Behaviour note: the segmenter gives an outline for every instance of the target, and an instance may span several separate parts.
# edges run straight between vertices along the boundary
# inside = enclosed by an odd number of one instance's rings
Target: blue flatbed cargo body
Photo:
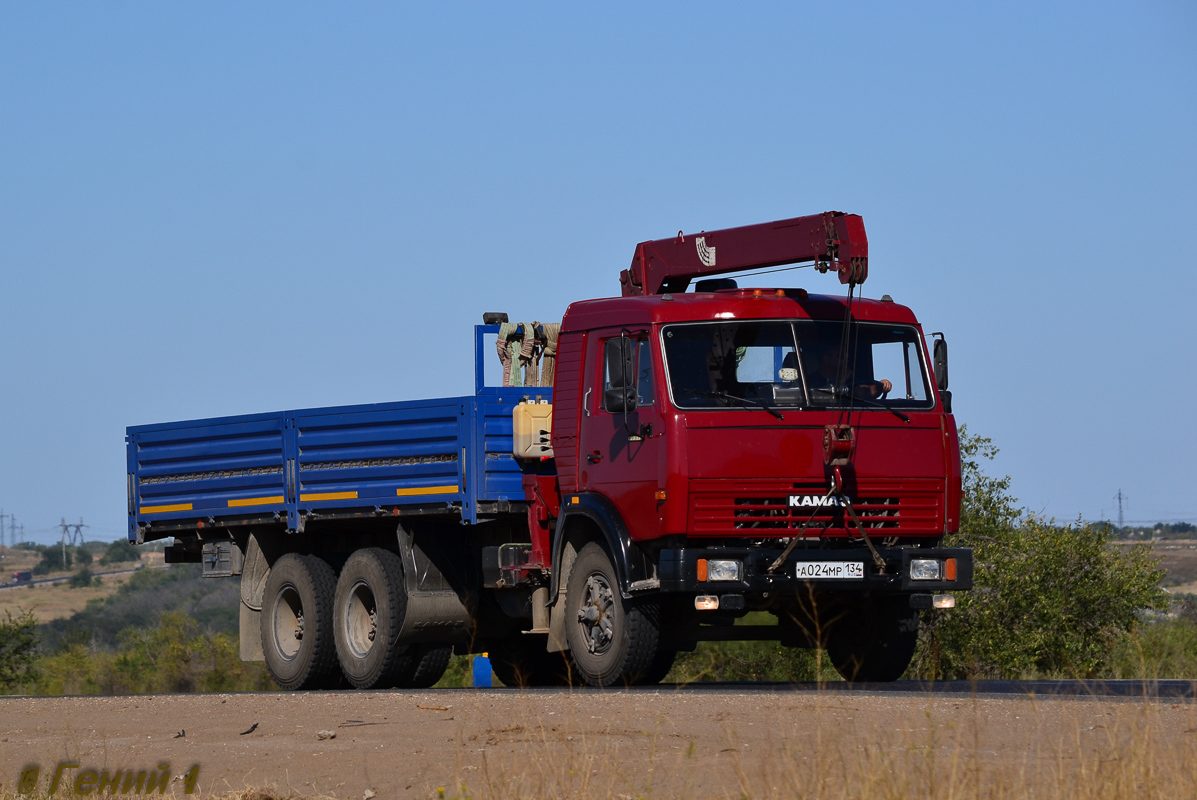
[[[552,402],[551,387],[484,387],[481,363],[481,336],[496,326],[478,326],[477,394],[470,396],[309,409],[135,426],[127,428],[128,508],[131,540],[148,527],[175,528],[181,523],[204,523],[267,518],[285,520],[291,530],[302,526],[302,519],[360,510],[364,513],[422,508],[432,512],[459,514],[462,522],[476,523],[480,503],[523,501],[522,468],[512,455],[512,408],[524,398]]]

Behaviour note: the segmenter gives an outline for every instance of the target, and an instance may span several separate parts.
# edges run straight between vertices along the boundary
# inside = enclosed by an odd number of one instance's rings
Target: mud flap
[[[567,540],[562,547],[560,561],[561,570],[556,601],[550,610],[550,620],[547,644],[547,650],[549,653],[567,651],[569,647],[566,637],[566,591],[570,572],[577,555],[574,544]]]
[[[270,571],[270,566],[259,544],[256,536],[250,535],[241,572],[239,628],[240,656],[241,661],[265,661],[261,640],[260,617],[264,590]]]

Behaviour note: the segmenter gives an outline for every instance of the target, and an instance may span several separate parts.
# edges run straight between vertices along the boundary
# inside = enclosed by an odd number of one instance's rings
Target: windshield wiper
[[[723,398],[756,406],[766,411],[778,419],[784,421],[784,417],[779,411],[760,400],[740,397],[721,391],[712,392],[696,390],[696,389],[685,388],[681,391],[684,391],[702,396],[717,398]]]
[[[851,395],[847,388],[842,386],[836,386],[838,387],[816,390],[834,394],[839,397],[849,398],[850,400],[886,410],[893,414],[906,423],[911,423],[910,417],[884,403],[873,400]]]

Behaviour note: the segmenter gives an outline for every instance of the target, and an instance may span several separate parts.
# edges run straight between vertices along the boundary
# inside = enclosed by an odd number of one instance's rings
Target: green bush
[[[126,539],[120,539],[109,543],[100,559],[101,564],[123,563],[140,560],[140,551]]]
[[[36,621],[31,612],[24,612],[15,617],[6,609],[4,620],[0,620],[0,691],[10,692],[37,677],[37,650],[39,639],[37,632]]]
[[[467,688],[473,686],[472,669],[472,662],[475,655],[455,655],[451,659],[445,672],[436,684],[436,688]],[[496,684],[500,683],[496,680]]]
[[[758,681],[777,682],[800,681],[839,681],[840,677],[822,650],[810,650],[784,647],[775,642],[749,641],[701,642],[693,652],[680,653],[665,681],[679,683],[718,681]]]
[[[85,588],[91,586],[101,580],[97,577],[94,577],[90,569],[85,567],[70,578],[68,585],[72,588]]]
[[[32,570],[33,574],[41,575],[70,569],[72,562],[72,555],[70,551],[57,547],[47,547],[41,549],[41,560]]]
[[[1120,640],[1113,649],[1107,674],[1113,678],[1156,679],[1191,679],[1197,676],[1197,621],[1181,616],[1148,622]]]
[[[964,491],[960,533],[945,539],[945,545],[973,547],[976,566],[974,590],[958,595],[955,611],[928,613],[921,628],[919,648],[908,675],[936,679],[1016,678],[1045,676],[1092,677],[1107,672],[1114,649],[1136,629],[1142,610],[1167,608],[1167,596],[1160,586],[1161,573],[1148,547],[1110,548],[1104,528],[1079,522],[1064,527],[1023,512],[1009,494],[1010,477],[995,479],[982,472],[980,459],[991,460],[997,451],[990,441],[961,431]]]
[[[39,673],[33,684],[34,693],[44,695],[79,694],[83,695],[161,692],[205,692],[265,690],[275,688],[262,662],[241,662],[237,640],[227,634],[202,632],[195,621],[184,612],[165,613],[156,627],[127,629],[121,633],[117,652],[107,652],[78,641],[69,642],[59,651],[41,659]]]

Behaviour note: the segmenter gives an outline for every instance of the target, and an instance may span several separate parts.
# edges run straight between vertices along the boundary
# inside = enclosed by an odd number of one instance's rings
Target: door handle
[[[595,450],[594,452],[586,456],[587,461],[592,464],[600,462],[602,459],[602,455],[599,450]]]

